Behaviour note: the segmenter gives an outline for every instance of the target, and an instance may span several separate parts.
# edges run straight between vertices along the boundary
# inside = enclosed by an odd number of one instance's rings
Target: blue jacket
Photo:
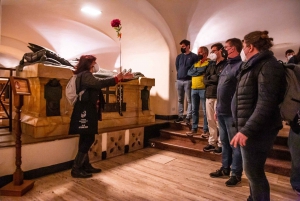
[[[183,54],[183,53],[178,55],[176,59],[176,64],[177,76],[177,80],[191,80],[191,76],[188,76],[187,74],[188,70],[192,67],[192,65],[198,61],[198,56],[194,53],[190,52],[189,54]]]
[[[242,63],[242,61],[240,55],[236,57],[232,58],[228,58],[227,63],[223,70],[219,76],[219,79],[217,89],[217,108],[216,110],[218,115],[227,115],[232,116],[231,107],[231,103],[233,96],[235,92],[237,81],[237,76],[240,71],[240,67]]]

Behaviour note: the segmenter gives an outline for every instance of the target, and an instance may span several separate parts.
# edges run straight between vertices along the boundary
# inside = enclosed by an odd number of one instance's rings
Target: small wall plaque
[[[29,81],[27,78],[24,78],[11,76],[10,79],[11,87],[13,91],[14,94],[17,95],[30,95],[31,93]]]

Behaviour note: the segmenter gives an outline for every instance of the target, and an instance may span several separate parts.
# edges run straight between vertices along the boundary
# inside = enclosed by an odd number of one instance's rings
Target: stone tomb
[[[24,96],[24,104],[22,108],[21,121],[22,133],[38,138],[62,135],[67,135],[68,133],[70,118],[73,108],[66,99],[65,94],[65,89],[69,79],[73,75],[69,67],[61,67],[37,63],[31,65],[25,66],[22,71],[17,71],[17,76],[28,78],[31,89],[31,96]],[[141,124],[152,123],[155,121],[155,116],[151,109],[149,95],[151,87],[155,85],[155,79],[143,77],[126,82],[122,82],[115,86],[106,89],[102,89],[105,99],[109,101],[111,108],[107,108],[109,112],[103,112],[102,117],[103,120],[98,122],[99,128],[100,129],[123,127],[130,126],[132,129],[133,125],[137,127]],[[118,105],[118,94],[120,90],[120,86],[122,90],[123,110],[120,115],[119,110],[111,112],[114,106]],[[147,100],[142,100],[141,94],[147,94],[143,96]]]

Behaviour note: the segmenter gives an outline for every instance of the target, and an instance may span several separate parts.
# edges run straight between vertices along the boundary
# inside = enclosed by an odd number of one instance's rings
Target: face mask
[[[244,50],[243,48],[240,54],[241,58],[243,62],[246,62],[247,60]]]
[[[289,55],[287,58],[288,62],[293,56],[293,55]]]
[[[203,55],[199,54],[198,57],[198,59],[199,61],[203,59]]]
[[[217,59],[217,55],[214,53],[210,53],[208,57],[210,60],[215,61]]]
[[[99,71],[100,69],[99,65],[96,63],[93,67],[93,73],[95,73]]]
[[[186,53],[186,48],[181,48],[181,52],[184,53]]]

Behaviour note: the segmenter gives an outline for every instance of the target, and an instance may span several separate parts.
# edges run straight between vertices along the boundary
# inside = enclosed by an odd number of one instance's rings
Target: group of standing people
[[[283,99],[285,91],[285,74],[283,66],[278,62],[270,49],[273,45],[273,38],[268,37],[268,31],[254,31],[244,36],[243,40],[235,38],[228,39],[224,46],[220,43],[212,44],[210,53],[205,45],[198,48],[198,56],[190,51],[190,42],[186,40],[181,41],[181,53],[176,59],[179,116],[176,122],[184,121],[189,124],[192,118],[191,131],[186,134],[191,137],[198,132],[199,106],[201,101],[204,114],[203,138],[208,138],[208,144],[203,151],[212,151],[216,154],[222,153],[222,166],[217,171],[210,173],[211,178],[229,176],[229,180],[225,182],[226,186],[234,186],[240,183],[243,169],[249,181],[250,191],[248,201],[256,200],[263,201],[270,200],[270,187],[264,171],[264,167],[268,152],[271,148],[279,131],[283,127],[279,109],[279,105]],[[134,76],[130,73],[119,73],[115,77],[103,78],[98,78],[93,75],[97,68],[96,57],[89,55],[81,56],[74,72],[77,76],[76,82],[77,92],[85,90],[80,101],[76,101],[71,118],[69,134],[79,134],[78,151],[71,172],[72,177],[79,178],[86,178],[91,177],[93,173],[101,172],[100,168],[95,168],[89,163],[88,151],[95,139],[95,135],[98,131],[98,120],[101,120],[101,108],[105,102],[100,88],[117,85],[122,79],[130,79]],[[296,192],[300,195],[300,176],[299,172],[300,166],[300,130],[291,129],[289,135],[289,146],[292,158],[291,185]],[[289,62],[300,63],[300,48],[298,54],[290,56],[290,51],[285,52]],[[187,114],[184,119],[183,110],[184,95],[186,95],[188,104]],[[300,123],[300,112],[296,112],[299,118],[296,122]]]
[[[284,68],[277,60],[270,49],[273,45],[273,38],[269,38],[268,31],[254,31],[244,36],[243,40],[235,38],[228,39],[223,47],[221,43],[212,44],[210,55],[207,48],[203,46],[198,48],[198,56],[190,51],[178,55],[176,61],[179,116],[176,122],[184,121],[183,114],[184,91],[188,101],[188,115],[184,122],[189,123],[192,115],[192,122],[191,131],[186,134],[192,136],[198,133],[199,107],[199,101],[202,101],[202,108],[204,113],[203,137],[209,132],[208,145],[202,150],[217,153],[222,153],[222,166],[217,171],[210,173],[210,177],[229,177],[229,180],[225,182],[226,186],[234,186],[241,182],[242,171],[244,171],[249,181],[250,194],[247,200],[270,200],[270,187],[264,171],[264,167],[268,153],[272,147],[279,130],[283,128],[279,107],[284,97],[286,82]],[[299,193],[300,184],[299,163],[300,148],[298,138],[297,142],[289,140],[289,144],[298,143],[297,152],[295,146],[292,146],[297,156],[292,157],[292,168],[296,172],[293,180],[293,171],[292,169],[291,183],[294,190]],[[180,44],[182,48],[189,49],[191,44],[184,39]],[[183,89],[178,82],[185,82],[187,86]],[[191,58],[185,61],[181,58]],[[300,138],[300,134],[295,134],[295,136]],[[183,72],[187,73],[185,78]],[[191,87],[187,88],[190,82]]]

